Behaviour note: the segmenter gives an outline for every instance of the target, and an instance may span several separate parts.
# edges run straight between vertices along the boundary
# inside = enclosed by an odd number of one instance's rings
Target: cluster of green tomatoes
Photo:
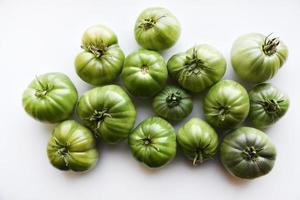
[[[269,83],[263,83],[273,77],[285,62],[288,54],[287,46],[277,38],[256,33],[247,34],[238,38],[233,45],[231,53],[231,62],[235,72],[242,80],[256,84],[249,92],[238,82],[231,80],[221,80],[226,70],[226,59],[216,48],[206,44],[197,45],[184,52],[173,55],[166,64],[163,57],[158,53],[173,46],[180,37],[180,24],[174,15],[164,8],[149,8],[140,13],[134,29],[136,41],[144,48],[130,53],[126,58],[118,43],[117,35],[109,28],[102,25],[92,26],[85,31],[82,38],[82,50],[75,59],[75,69],[80,78],[86,82],[98,86],[78,97],[77,90],[69,78],[61,73],[49,73],[38,76],[30,84],[23,94],[23,104],[25,111],[35,119],[50,123],[59,123],[54,129],[50,138],[47,149],[49,160],[54,167],[62,170],[85,171],[94,167],[98,159],[97,141],[101,140],[106,143],[115,144],[127,139],[133,156],[139,161],[152,168],[164,167],[175,157],[177,146],[194,165],[200,164],[214,156],[218,149],[221,162],[229,173],[237,177],[251,179],[267,174],[273,167],[276,157],[275,147],[263,130],[277,121],[285,114],[289,106],[289,100],[279,89]],[[203,101],[203,109],[206,121],[193,117],[176,132],[168,121],[179,121],[187,117],[193,109],[191,94],[202,92],[208,90]],[[134,128],[136,117],[136,106],[132,103],[131,96],[153,99],[152,108],[158,116],[147,118]],[[248,116],[254,128],[250,127],[239,127]],[[112,83],[120,76],[126,90]],[[176,81],[177,85],[166,85],[169,74]],[[74,109],[80,121],[70,120]],[[220,142],[217,132],[227,134]]]

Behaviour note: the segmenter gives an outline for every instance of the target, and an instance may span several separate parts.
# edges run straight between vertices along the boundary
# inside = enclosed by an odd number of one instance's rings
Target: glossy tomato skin
[[[180,25],[177,19],[171,12],[164,8],[158,7],[152,7],[144,10],[139,16],[136,22],[134,30],[135,34],[135,39],[143,48],[151,50],[159,51],[164,50],[169,48],[175,44],[179,38],[181,30]]]
[[[56,72],[48,73],[39,76],[31,82],[25,91],[24,91],[22,100],[24,109],[29,115],[37,120],[44,122],[55,123],[68,119],[71,116],[78,97],[76,88],[72,82],[65,74]]]
[[[145,120],[138,125],[130,134],[128,138],[129,145],[132,153],[135,158],[139,161],[143,163],[147,166],[151,168],[156,168],[161,167],[165,165],[171,161],[175,157],[176,151],[176,134],[174,129],[171,124],[170,124],[165,120],[159,117],[150,117]]]
[[[259,83],[263,82],[272,78],[282,66],[285,62],[288,56],[288,48],[282,41],[277,38],[272,38],[271,35],[267,36],[257,33],[251,33],[239,37],[234,43],[231,52],[231,62],[234,69],[238,76],[242,79],[249,82],[255,83]]]
[[[185,124],[179,129],[177,136],[177,141],[180,148],[188,159],[193,161],[193,165],[195,166],[202,163],[206,160],[212,158],[215,154],[217,150],[218,142],[218,136],[214,129],[210,125],[204,121],[198,118],[192,118]]]
[[[82,47],[84,50],[78,54],[75,60],[75,66],[76,72],[81,79],[88,83],[95,85],[100,85],[112,83],[118,76],[121,73],[125,57],[123,52],[119,46],[117,37],[113,31],[109,28],[105,26],[101,25],[95,25],[88,28],[84,33],[82,39]]]
[[[205,44],[201,44],[194,47],[183,53],[176,54],[170,58],[167,64],[168,70],[172,77],[178,82],[180,86],[191,92],[200,92],[209,87],[218,81],[222,78],[226,70],[226,61],[223,55],[215,48],[209,45]]]
[[[154,95],[164,88],[168,77],[168,72],[164,60],[162,56],[156,52],[147,50],[137,50],[126,57],[122,73],[121,72],[121,77],[124,84],[127,89],[132,95],[140,97],[150,97]]]
[[[124,90],[120,87],[116,85],[105,85],[107,86],[97,87],[92,89],[84,93],[80,98],[77,107],[76,111],[78,116],[82,122],[94,132],[95,136],[107,143],[117,143],[123,140],[127,139],[129,133],[134,125],[136,117],[136,111],[134,106],[130,98]]]
[[[249,102],[249,97],[247,92],[245,88],[238,83],[234,81],[230,80],[224,80],[220,81],[210,88],[204,100],[203,108],[205,116],[208,122],[213,126],[219,129],[224,129],[224,130],[232,128],[243,122],[246,118],[249,112],[250,103]]]
[[[92,168],[96,165],[98,158],[98,150],[96,146],[96,142],[91,131],[73,120],[68,120],[63,122],[56,126],[52,133],[51,137],[48,143],[47,151],[49,160],[54,167],[61,170],[84,171],[88,170]]]
[[[225,136],[220,146],[220,155],[222,164],[226,168],[228,172],[234,176],[244,179],[253,179],[265,175],[270,172],[274,165],[276,157],[276,148],[265,133],[257,129],[248,127],[242,127],[237,129]]]
[[[255,127],[260,128],[266,128],[271,125],[278,121],[280,118],[284,116],[287,111],[289,107],[289,98],[276,87],[269,83],[262,83],[257,85],[249,92],[250,102],[250,108],[249,117]]]
[[[153,109],[157,115],[158,115],[168,120],[178,121],[181,120],[189,115],[192,111],[193,107],[193,103],[190,95],[182,89],[178,87],[174,86],[167,86],[158,94],[154,97],[152,104]]]

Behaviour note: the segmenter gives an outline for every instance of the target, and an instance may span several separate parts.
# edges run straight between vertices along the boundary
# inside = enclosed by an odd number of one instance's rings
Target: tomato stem
[[[279,103],[281,103],[285,100],[281,100],[277,101],[273,99],[266,99],[263,101],[258,101],[255,103],[261,104],[264,109],[267,113],[272,114],[276,113],[281,110]]]
[[[101,123],[103,122],[106,117],[112,118],[110,117],[113,117],[109,114],[108,114],[106,109],[105,109],[101,111],[95,110],[94,111],[91,116],[86,119],[92,122],[96,122],[96,130],[100,128],[101,127]]]
[[[49,91],[50,88],[48,84],[46,85],[44,85],[38,77],[37,75],[36,77],[35,77],[38,84],[40,88],[38,89],[36,89],[35,96],[40,97],[40,98],[46,96]]]
[[[249,160],[256,161],[258,157],[258,152],[262,151],[263,149],[264,148],[257,149],[253,146],[248,147],[250,146],[246,147],[247,148],[243,150],[242,153],[245,159]]]
[[[107,46],[103,43],[105,42],[101,41],[97,44],[97,46],[93,44],[90,44],[87,46],[86,47],[82,46],[81,47],[87,51],[91,52],[92,53],[97,57],[99,58],[100,57],[105,54],[106,50],[107,52]]]
[[[186,56],[186,61],[185,65],[186,69],[185,68],[186,72],[185,74],[186,76],[197,75],[203,73],[203,70],[213,70],[208,66],[199,58],[198,57],[198,53],[196,49],[197,48],[193,48],[192,56]]]
[[[172,107],[171,108],[176,106],[179,105],[180,102],[182,98],[181,95],[180,91],[175,91],[177,92],[173,92],[167,96],[166,100],[168,107]]]
[[[197,151],[194,156],[193,162],[193,166],[197,166],[198,164],[199,162],[200,164],[203,163],[203,156],[202,151]]]
[[[161,16],[156,18],[156,16],[152,16],[148,18],[146,18],[137,26],[140,28],[145,31],[155,26],[155,24],[162,18],[167,16]]]
[[[265,54],[269,56],[273,55],[277,51],[277,47],[280,43],[280,41],[278,37],[274,38],[269,39],[271,38],[269,37],[273,34],[272,33],[270,34],[265,38],[264,43],[262,47],[263,50]]]

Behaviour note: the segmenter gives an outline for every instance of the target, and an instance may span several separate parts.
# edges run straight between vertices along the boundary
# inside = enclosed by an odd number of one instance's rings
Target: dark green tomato
[[[106,85],[108,86],[97,87],[86,92],[80,97],[78,105],[76,110],[77,114],[82,122],[93,131],[96,137],[98,137],[107,143],[116,143],[121,141],[127,138],[129,133],[134,125],[135,120],[136,116],[136,111],[134,106],[130,98],[122,88],[116,85]]]
[[[227,170],[231,174],[237,177],[245,179],[253,179],[265,175],[270,172],[274,165],[276,157],[276,151],[275,147],[266,134],[254,128],[246,127],[241,127],[226,135],[222,142],[220,146],[220,153],[221,161],[223,165]]]
[[[218,81],[222,78],[226,70],[226,61],[222,54],[218,50],[211,46],[205,44],[201,45],[198,45],[194,47],[183,53],[176,54],[170,58],[167,64],[168,70],[172,77],[184,88],[192,92],[200,92],[212,85]]]
[[[152,7],[144,10],[139,16],[136,22],[134,30],[135,34],[135,39],[143,48],[158,51],[167,49],[174,45],[178,39],[180,35],[180,24],[176,18],[171,12],[164,8],[156,7]]]
[[[45,122],[54,123],[62,121],[67,119],[71,116],[78,97],[76,89],[72,82],[65,74],[53,72],[41,75],[37,77],[29,84],[28,88],[24,91],[22,100],[24,109],[29,115],[38,120]]]
[[[173,86],[166,86],[158,95],[157,94],[153,100],[152,106],[155,113],[164,118],[168,120],[172,120],[177,121],[181,120],[186,117],[192,112],[193,106],[192,100],[190,95],[188,94],[183,90],[177,87]]]
[[[82,38],[82,48],[85,50],[78,54],[75,60],[75,68],[77,73],[81,79],[88,83],[95,85],[101,85],[110,83],[114,81],[120,73],[121,73],[125,56],[118,44],[117,36],[115,34],[111,29],[102,25],[96,25],[87,29],[84,34]]]
[[[288,97],[284,94],[277,88],[269,83],[262,83],[257,85],[249,92],[250,104],[250,109],[249,116],[251,120],[255,127],[260,128],[265,128],[274,123],[278,121],[281,117],[285,115],[289,107],[289,101]]]
[[[98,158],[98,152],[95,140],[91,131],[78,123],[72,120],[68,120],[61,123],[53,130],[51,137],[48,143],[47,151],[49,160],[55,168],[62,170],[85,171],[95,166],[97,162]]]
[[[218,143],[218,136],[214,129],[210,125],[204,121],[198,118],[193,118],[190,120],[180,128],[177,137],[177,141],[180,147],[183,151],[187,158],[193,161],[193,165],[196,166],[199,162],[200,164],[204,161],[211,158],[215,155],[217,149]]]
[[[246,118],[248,114],[250,105],[249,102],[249,97],[247,92],[243,86],[236,82],[231,80],[224,80],[220,81],[210,88],[210,89],[204,100],[203,109],[204,109],[204,113],[208,122],[215,127],[221,129],[229,129],[234,127],[243,122]]]
[[[286,45],[281,41],[277,38],[273,38],[272,39],[270,35],[266,36],[258,33],[252,33],[241,36],[234,43],[231,52],[231,59],[232,65],[235,71],[240,78],[246,81],[254,83],[260,83],[272,78],[282,66],[286,60],[288,56],[288,50]]]
[[[123,82],[125,86],[132,95],[142,97],[150,97],[154,95],[162,89],[163,89],[166,83],[168,77],[168,73],[163,57],[159,54],[153,51],[145,50],[139,50],[130,54],[126,57],[123,69],[121,76]]]
[[[162,167],[171,161],[174,157],[176,153],[176,134],[171,124],[170,124],[165,120],[159,117],[150,117],[145,120],[138,125],[130,134],[128,139],[130,148],[133,155],[137,160],[152,168]]]

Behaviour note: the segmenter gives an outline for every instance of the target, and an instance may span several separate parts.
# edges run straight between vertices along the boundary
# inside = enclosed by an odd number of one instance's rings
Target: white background
[[[300,199],[299,181],[300,177],[299,134],[300,106],[299,66],[300,46],[299,38],[300,0],[272,0],[268,1],[256,0],[247,1],[229,0],[210,0],[158,1],[124,0],[119,3],[112,0],[103,1],[97,0],[18,1],[10,0],[0,0],[0,93],[1,117],[0,146],[0,200],[50,200],[87,199],[91,200],[124,199],[163,200],[170,199],[224,199],[228,200],[237,199],[249,200],[260,199],[286,199],[293,200]],[[23,110],[21,100],[22,93],[34,76],[51,71],[65,72],[74,82],[80,94],[92,87],[79,79],[75,72],[73,64],[75,55],[80,51],[80,41],[82,33],[88,26],[101,23],[111,27],[118,35],[120,45],[126,54],[138,48],[133,35],[133,27],[138,14],[145,8],[154,5],[161,5],[171,10],[181,23],[182,33],[178,43],[163,54],[167,60],[173,53],[184,51],[197,43],[208,43],[217,47],[225,56],[228,62],[230,57],[230,49],[234,39],[240,35],[250,32],[259,32],[267,35],[272,32],[286,43],[290,52],[288,61],[275,77],[270,81],[289,95],[291,102],[289,111],[283,119],[267,131],[278,150],[278,157],[274,168],[269,175],[252,181],[237,180],[229,175],[215,159],[195,168],[179,153],[171,164],[160,170],[149,170],[134,160],[125,142],[116,146],[100,145],[100,158],[97,167],[88,173],[80,174],[59,171],[49,164],[46,153],[47,141],[53,126],[40,123],[27,116]],[[153,113],[150,107],[152,101],[135,100],[138,112],[137,123]],[[201,94],[194,97],[194,109],[192,115],[176,126],[177,128],[192,116],[203,117],[201,106]],[[225,79],[236,79],[229,61]]]

